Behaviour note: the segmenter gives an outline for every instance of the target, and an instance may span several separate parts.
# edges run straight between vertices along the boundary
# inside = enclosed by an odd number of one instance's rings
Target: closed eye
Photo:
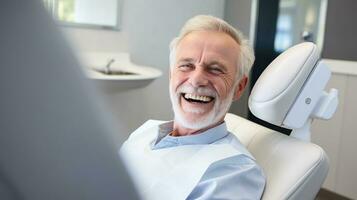
[[[178,66],[178,69],[182,71],[188,71],[192,69],[194,69],[194,65],[191,63],[184,63],[186,64],[182,64]]]
[[[225,73],[221,68],[217,67],[216,67],[210,66],[212,67],[208,67],[210,68],[208,69],[210,73],[214,74],[218,74],[216,75],[220,74],[224,74]]]

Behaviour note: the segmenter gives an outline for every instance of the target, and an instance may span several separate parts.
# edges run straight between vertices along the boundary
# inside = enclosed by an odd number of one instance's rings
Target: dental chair
[[[228,113],[225,118],[229,131],[236,135],[252,154],[263,169],[267,180],[262,200],[298,199],[305,200],[314,199],[327,175],[328,171],[328,157],[322,148],[310,142],[310,125],[313,118],[327,119],[331,118],[335,111],[338,103],[337,90],[331,89],[329,93],[323,91],[331,74],[327,67],[319,59],[319,53],[316,46],[312,43],[302,43],[287,50],[273,61],[262,74],[256,83],[249,98],[249,108],[256,117],[273,124],[283,127],[293,129],[292,134],[288,136],[264,127],[233,114]]]
[[[266,177],[266,184],[262,199],[265,200],[299,199],[304,200],[314,199],[322,184],[328,172],[328,159],[326,153],[318,146],[314,144],[299,140],[264,127],[238,116],[230,113],[226,115],[226,121],[228,130],[236,135],[252,154],[256,159],[258,164],[262,167]]]

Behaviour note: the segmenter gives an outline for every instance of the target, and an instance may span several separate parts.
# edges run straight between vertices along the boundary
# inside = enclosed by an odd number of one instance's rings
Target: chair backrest
[[[321,147],[314,144],[302,141],[285,135],[259,125],[236,115],[228,113],[225,118],[227,125],[229,131],[236,135],[252,154],[256,159],[258,164],[262,167],[267,179],[265,190],[262,199],[265,200],[288,199],[303,199],[305,200],[314,199],[322,184],[326,177],[328,170],[328,159],[326,154]]]

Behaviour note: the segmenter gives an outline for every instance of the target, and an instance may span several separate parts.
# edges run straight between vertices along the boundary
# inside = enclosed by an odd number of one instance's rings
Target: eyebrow
[[[177,62],[178,64],[181,63],[190,63],[194,62],[194,59],[192,58],[181,58],[183,59],[179,59]]]
[[[217,60],[212,60],[214,61],[206,62],[203,63],[204,67],[208,67],[213,65],[217,65],[221,67],[220,68],[225,72],[228,72],[227,67],[224,63]],[[177,62],[178,65],[184,63],[193,63],[196,61],[192,58],[181,58],[183,59],[179,59]]]

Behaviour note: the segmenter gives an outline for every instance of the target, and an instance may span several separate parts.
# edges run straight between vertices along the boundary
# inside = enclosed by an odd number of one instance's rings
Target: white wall
[[[78,52],[85,52],[89,51],[91,52],[95,51],[104,52],[128,52],[128,41],[125,32],[121,31],[102,30],[96,29],[89,29],[69,27],[62,27],[62,29],[74,48]]]
[[[357,158],[356,156],[357,148],[356,144],[357,140],[356,127],[357,109],[356,105],[357,100],[357,96],[356,92],[357,88],[357,62],[334,60],[325,60],[331,69],[333,74],[327,86],[326,92],[331,88],[335,88],[339,90],[339,106],[333,118],[327,121],[321,120],[315,120],[312,126],[312,141],[322,147],[326,152],[330,160],[330,167],[328,175],[323,187],[330,190],[352,199],[357,199],[357,174],[355,171],[357,167]]]
[[[256,35],[250,31],[256,31],[251,27],[256,25],[255,23],[254,15],[252,17],[252,7],[256,6],[256,0],[226,0],[225,9],[225,20],[229,23],[234,27],[238,29],[245,35],[247,39],[251,40],[252,43],[255,38],[249,38]],[[239,101],[233,102],[229,111],[230,112],[238,115],[244,117],[248,117],[248,103],[249,91],[250,85],[247,85],[246,89],[243,94]]]
[[[248,39],[250,35],[251,19],[251,14],[252,4],[254,0],[226,0],[225,9],[225,20],[229,23],[236,28],[237,28],[242,31],[243,35],[244,34]]]
[[[166,120],[172,119],[172,114],[168,91],[168,53],[169,55],[168,47],[170,40],[177,35],[179,30],[186,20],[197,14],[209,14],[223,18],[224,8],[224,0],[167,0],[163,1],[155,0],[123,0],[122,17],[122,28],[120,32],[97,30],[88,30],[73,28],[63,28],[67,36],[73,43],[74,48],[80,51],[108,51],[129,52],[132,57],[132,61],[137,64],[155,67],[163,71],[164,75],[145,88],[118,93],[105,92],[104,95],[110,106],[110,109],[117,118],[115,119],[126,122],[127,127],[123,127],[121,134],[127,135],[145,121],[150,118]]]

